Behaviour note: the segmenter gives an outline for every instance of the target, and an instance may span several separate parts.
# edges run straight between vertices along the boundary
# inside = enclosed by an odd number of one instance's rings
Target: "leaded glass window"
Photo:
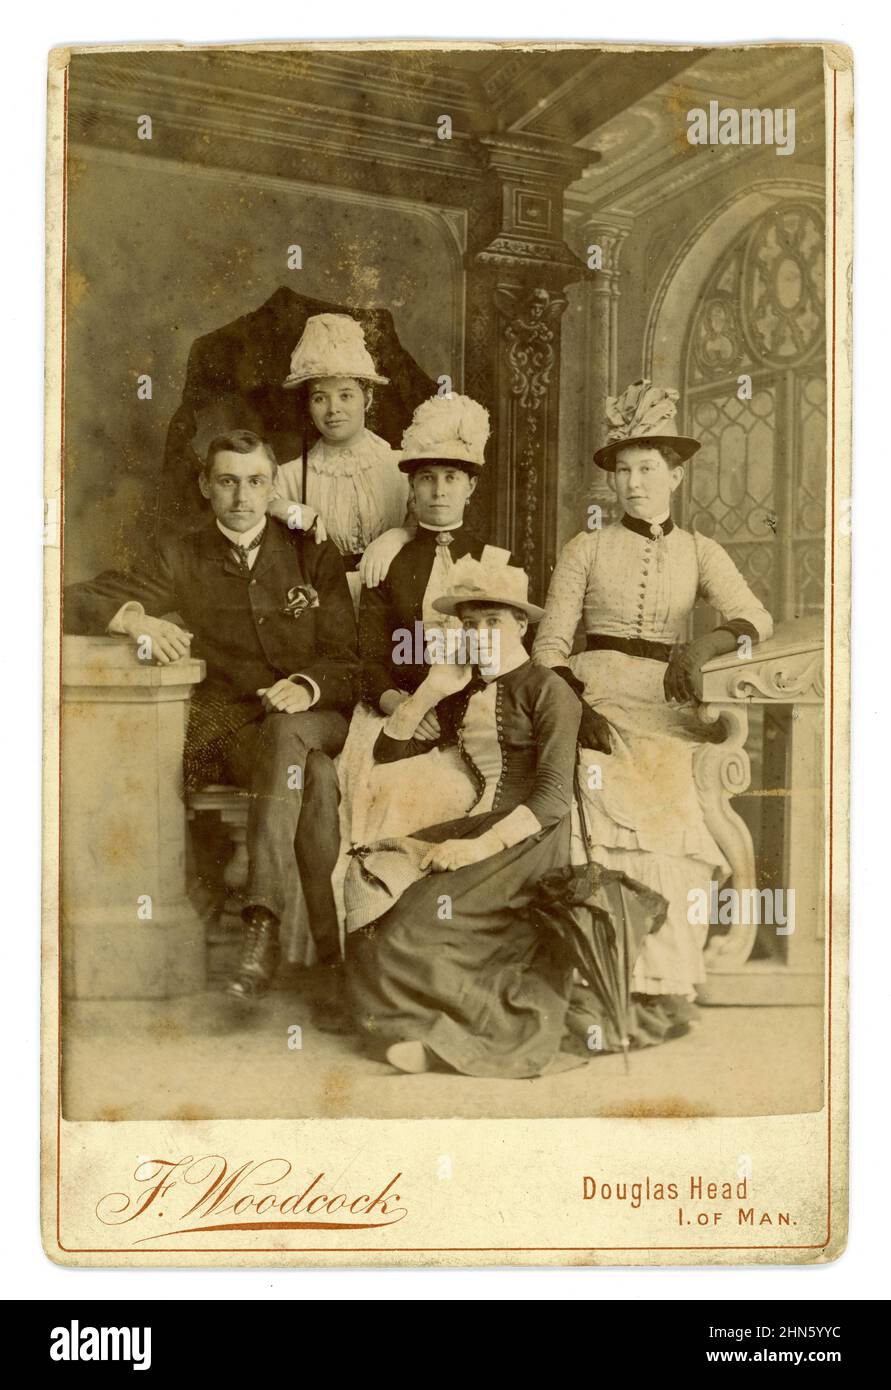
[[[778,621],[822,610],[826,400],[824,310],[824,236],[822,215],[814,203],[790,200],[761,216],[729,246],[711,275],[690,326],[685,350],[684,429],[702,441],[702,448],[689,465],[682,495],[683,524],[719,540]],[[740,395],[740,376],[751,378],[751,396]]]

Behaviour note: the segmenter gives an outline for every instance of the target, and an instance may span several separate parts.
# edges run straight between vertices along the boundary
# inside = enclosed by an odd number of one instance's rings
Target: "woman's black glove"
[[[717,629],[686,644],[678,644],[673,647],[664,678],[663,684],[666,701],[677,701],[682,703],[702,699],[702,666],[716,657],[734,650],[737,639],[732,631],[727,627]]]
[[[554,672],[563,678],[580,700],[582,705],[582,715],[578,735],[578,742],[581,747],[595,750],[608,755],[611,753],[610,728],[608,721],[589,706],[584,699],[584,684],[574,675],[569,667],[554,667]]]

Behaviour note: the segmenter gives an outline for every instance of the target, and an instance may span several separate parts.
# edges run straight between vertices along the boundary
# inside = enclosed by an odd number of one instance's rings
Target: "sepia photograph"
[[[834,559],[850,530],[849,461],[843,439],[849,374],[836,307],[850,263],[841,208],[851,180],[836,135],[850,102],[850,52],[815,43],[685,46],[386,42],[56,49],[50,57],[48,283],[57,289],[58,333],[48,345],[48,687],[58,721],[58,826],[44,852],[57,866],[57,908],[45,924],[57,1127],[115,1134],[225,1121],[618,1121],[640,1123],[727,1121],[720,1168],[647,1169],[636,1205],[671,1199],[675,1236],[711,1186],[733,1204],[734,1240],[795,1239],[796,1212],[751,1190],[759,1174],[734,1123],[768,1116],[818,1126],[830,1111],[832,929],[846,933],[844,781],[846,713],[831,715],[846,682],[847,562]],[[127,1177],[94,1193],[100,1224],[156,1206],[166,1177],[212,1190],[227,1172],[192,1137],[167,1149],[129,1141]],[[625,1199],[626,1162],[607,1145],[577,1168],[586,1212]],[[830,1179],[813,1177],[815,1205],[829,1201]]]

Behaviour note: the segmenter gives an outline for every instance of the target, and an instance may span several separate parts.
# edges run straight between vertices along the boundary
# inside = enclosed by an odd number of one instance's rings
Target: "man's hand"
[[[481,861],[489,856],[491,851],[477,839],[451,839],[437,845],[433,845],[421,861],[420,866],[422,870],[429,868],[434,872],[452,871]]]
[[[312,695],[306,686],[282,678],[271,687],[258,689],[256,693],[261,698],[265,712],[279,712],[294,714],[306,711],[311,707]]]
[[[171,664],[188,655],[193,634],[166,620],[127,613],[123,616],[122,625],[126,632],[136,643],[140,659],[159,665]]]
[[[411,534],[406,528],[398,527],[384,532],[368,545],[361,558],[358,569],[361,584],[370,589],[379,586],[385,579],[392,561],[411,538]]]
[[[272,498],[267,505],[267,513],[284,522],[290,529],[308,532],[314,528],[313,534],[316,544],[321,544],[328,538],[327,531],[319,513],[311,506],[290,501],[280,498]]]

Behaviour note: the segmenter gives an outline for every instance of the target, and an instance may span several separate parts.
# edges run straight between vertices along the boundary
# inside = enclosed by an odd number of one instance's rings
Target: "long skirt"
[[[570,818],[479,863],[449,872],[421,873],[418,863],[431,843],[479,835],[504,815],[499,812],[462,818],[369,848],[360,862],[369,894],[378,893],[383,916],[347,939],[347,971],[356,1023],[373,1053],[382,1055],[393,1041],[420,1040],[446,1066],[465,1075],[525,1079],[579,1060],[558,1057],[571,988],[572,966],[556,933],[541,934],[526,911],[542,876],[568,863]]]
[[[339,919],[343,922],[348,913],[344,898],[344,883],[353,849],[385,837],[404,835],[430,820],[444,821],[468,814],[478,796],[476,788],[456,748],[431,747],[431,752],[390,764],[375,764],[373,752],[375,741],[386,720],[362,702],[353,711],[347,739],[338,761],[338,777],[341,795],[340,810],[341,852],[332,878]]]
[[[726,877],[730,870],[705,823],[693,774],[693,758],[697,747],[715,734],[698,720],[695,705],[670,705],[663,695],[664,663],[610,651],[592,651],[570,658],[574,674],[585,683],[584,699],[612,724],[611,755],[581,750],[579,777],[592,857],[609,868],[619,869],[664,896],[669,903],[667,922],[645,940],[631,981],[636,994],[693,998],[696,985],[705,979],[703,956],[708,927],[689,921],[690,894]],[[584,862],[584,850],[578,816],[573,814],[572,863]]]

